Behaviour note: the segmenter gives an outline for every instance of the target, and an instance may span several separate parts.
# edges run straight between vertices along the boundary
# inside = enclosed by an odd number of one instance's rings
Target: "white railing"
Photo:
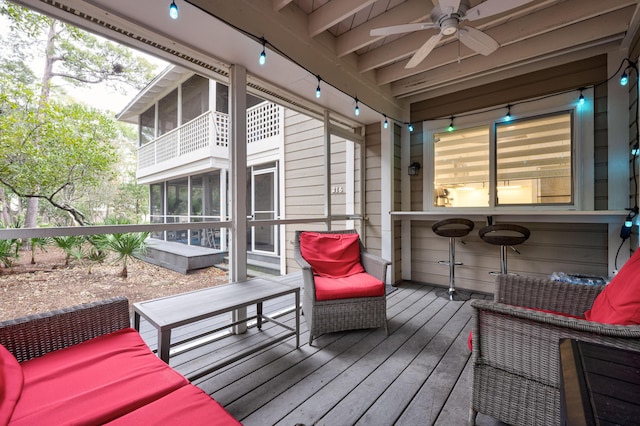
[[[208,111],[187,123],[159,137],[153,141],[138,148],[138,170],[140,170],[182,157],[202,153],[202,157],[216,155],[228,158],[227,148],[229,141],[229,116],[223,113]],[[275,104],[266,101],[247,110],[247,143],[252,144],[267,140],[279,135],[281,131],[282,108]]]

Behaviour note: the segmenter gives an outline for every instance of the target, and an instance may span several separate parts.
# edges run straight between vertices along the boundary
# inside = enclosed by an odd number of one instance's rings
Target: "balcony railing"
[[[218,112],[208,111],[198,117],[138,148],[138,171],[159,165],[165,162],[178,160],[180,162],[209,157],[228,159],[229,127],[229,115]],[[273,141],[281,136],[283,109],[277,105],[266,101],[247,110],[247,143],[251,145],[251,153],[260,152],[274,148]]]

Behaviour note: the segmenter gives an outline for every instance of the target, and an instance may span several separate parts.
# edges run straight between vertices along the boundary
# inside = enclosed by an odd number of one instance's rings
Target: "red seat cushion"
[[[314,274],[323,277],[345,277],[365,271],[360,262],[360,251],[359,238],[358,234],[328,234],[312,232],[302,232],[300,235],[300,248],[302,257],[312,266]]]
[[[349,298],[381,296],[385,294],[385,290],[383,282],[365,272],[355,274],[345,277],[333,278],[323,277],[315,276],[316,300],[331,300]]]
[[[156,401],[150,403],[109,423],[110,426],[141,425],[149,426],[158,425],[221,426],[241,425],[217,402],[200,389],[192,385],[187,385],[176,390]]]
[[[640,250],[637,250],[634,254],[625,264],[604,289],[596,298],[591,309],[585,312],[585,318],[590,321],[612,324],[629,325],[636,325],[640,324]]]
[[[11,421],[15,425],[57,424],[100,424],[115,419],[188,384],[187,380],[152,353],[135,330],[128,328],[95,338],[79,344],[52,352],[21,364],[24,375],[24,385],[21,397],[16,405]]]
[[[23,374],[21,366],[16,359],[4,346],[0,345],[0,425],[8,424],[14,410],[14,408],[21,394],[23,386]]]

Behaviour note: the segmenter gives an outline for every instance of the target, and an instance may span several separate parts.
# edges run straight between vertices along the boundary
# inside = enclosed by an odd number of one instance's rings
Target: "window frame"
[[[461,113],[459,118],[454,116],[454,125],[456,129],[489,126],[489,207],[450,207],[434,206],[435,155],[434,150],[434,135],[445,131],[451,123],[451,118],[423,121],[423,163],[426,167],[423,176],[423,210],[428,211],[501,211],[510,210],[514,211],[525,210],[593,210],[594,178],[594,131],[593,88],[581,90],[586,102],[578,104],[579,91],[574,91],[521,101],[507,108],[498,106],[482,111],[473,111]],[[517,119],[528,119],[566,112],[573,113],[572,134],[572,179],[573,203],[569,203],[553,205],[549,204],[496,205],[497,186],[496,175],[497,171],[496,156],[496,125],[505,122],[504,117],[509,109],[515,123]]]

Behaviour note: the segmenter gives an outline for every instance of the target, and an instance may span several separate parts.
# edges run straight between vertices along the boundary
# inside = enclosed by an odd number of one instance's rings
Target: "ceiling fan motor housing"
[[[456,33],[458,29],[458,19],[455,17],[447,17],[440,22],[440,27],[442,34],[447,35],[452,35]]]

